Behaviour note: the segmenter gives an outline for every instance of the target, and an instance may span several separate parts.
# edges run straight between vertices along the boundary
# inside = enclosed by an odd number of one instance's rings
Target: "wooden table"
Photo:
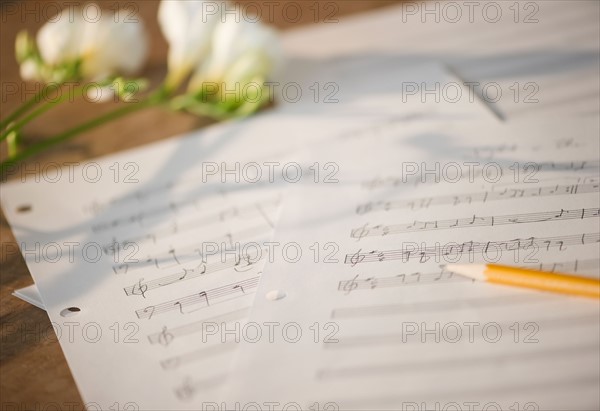
[[[1,244],[0,299],[0,410],[83,410],[84,406],[46,313],[12,296],[13,290],[29,285],[32,280],[3,213],[0,231]],[[149,109],[85,134],[27,162],[27,170],[41,170],[49,163],[76,162],[134,147],[208,125],[210,121],[183,114],[168,113],[159,109]],[[61,3],[45,1],[1,2],[0,71],[2,98],[0,105],[0,119],[4,117],[34,93],[36,85],[23,83],[20,79],[18,67],[14,57],[14,40],[17,33],[24,28],[34,34],[54,10],[49,4]],[[114,109],[114,103],[98,104],[78,101],[58,107],[24,129],[24,142],[30,143],[42,140],[79,123],[83,120]],[[167,46],[159,30],[156,20],[158,0],[134,2],[146,24],[152,45],[149,60],[143,74],[157,85],[166,73],[165,65]],[[334,18],[395,3],[399,0],[350,0],[333,2],[323,0],[318,7],[324,19],[326,12],[335,11]],[[277,0],[278,7],[284,7],[286,3],[294,3],[302,8],[302,18],[297,22],[286,21],[282,13],[274,13],[274,25],[284,30],[306,24],[314,24],[314,1]],[[120,2],[106,1],[103,6],[111,7]],[[6,147],[2,144],[0,156],[5,159]],[[17,172],[11,179],[22,178]],[[130,2],[120,1],[122,7]]]

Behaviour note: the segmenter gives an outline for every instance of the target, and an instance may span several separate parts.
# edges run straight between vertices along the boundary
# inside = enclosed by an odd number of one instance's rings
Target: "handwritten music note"
[[[579,209],[550,211],[494,216],[480,216],[474,215],[470,218],[440,220],[408,223],[404,224],[376,225],[368,228],[368,224],[352,230],[350,236],[358,241],[367,236],[384,236],[392,234],[402,234],[417,231],[443,230],[447,229],[477,227],[489,227],[501,225],[535,223],[558,222],[566,220],[579,219],[596,218],[600,217],[600,208],[590,208],[588,209]]]
[[[362,263],[391,261],[401,259],[408,259],[416,253],[423,260],[424,256],[440,257],[441,256],[470,254],[474,252],[481,252],[482,256],[493,251],[498,250],[512,251],[524,249],[524,250],[543,247],[547,251],[556,247],[558,251],[564,251],[567,246],[576,246],[596,243],[600,242],[600,233],[582,233],[565,236],[561,236],[542,238],[531,237],[527,239],[514,239],[481,243],[470,241],[459,244],[455,243],[450,243],[443,245],[426,246],[413,249],[409,251],[405,249],[396,249],[381,251],[376,251],[362,252],[359,249],[356,253],[346,255],[344,262],[352,267]]]
[[[161,332],[159,334],[158,343],[164,346],[167,346],[173,341],[174,337],[167,329],[166,325]]]
[[[449,204],[455,206],[477,202],[485,203],[491,201],[505,200],[519,198],[573,195],[580,195],[599,192],[600,184],[596,183],[590,183],[588,184],[573,184],[526,188],[528,189],[507,188],[502,191],[488,191],[470,194],[455,195],[424,198],[413,200],[371,202],[359,205],[356,209],[356,213],[360,215],[370,213],[376,211],[388,211],[394,209],[425,209],[431,206],[447,205]]]
[[[523,134],[487,127],[468,135],[446,130],[409,134],[401,144],[404,152],[392,154],[384,146],[354,141],[343,149],[354,154],[352,161],[344,162],[338,146],[313,152],[311,159],[331,158],[339,160],[345,183],[335,188],[304,185],[290,193],[274,240],[293,240],[307,249],[332,240],[340,250],[336,264],[319,259],[303,265],[276,261],[265,268],[260,293],[265,296],[269,290],[294,290],[293,298],[273,302],[266,298],[256,299],[250,322],[293,320],[305,328],[330,321],[340,329],[335,335],[339,344],[307,344],[303,346],[248,344],[242,347],[237,373],[255,372],[261,384],[234,377],[230,393],[241,391],[247,398],[281,400],[297,394],[307,403],[333,401],[343,409],[399,409],[414,397],[424,403],[444,403],[431,393],[432,381],[444,381],[444,391],[452,399],[466,399],[466,392],[482,401],[511,401],[486,379],[500,377],[520,387],[534,381],[556,381],[577,394],[568,401],[595,404],[598,388],[586,394],[578,381],[586,379],[595,387],[600,380],[597,367],[600,321],[597,306],[577,298],[566,299],[547,294],[484,283],[445,271],[447,263],[496,263],[573,273],[579,270],[597,278],[600,265],[597,249],[600,242],[598,180],[585,180],[584,171],[571,169],[585,165],[590,155],[583,145],[599,150],[598,132],[579,136],[580,147],[569,145],[557,152],[550,138],[555,130],[529,130]],[[522,164],[542,162],[550,178],[535,167],[518,171],[534,170],[539,181],[494,184],[484,178],[425,184],[406,184],[384,179],[408,164],[428,170],[443,169],[444,165],[474,158],[494,159],[504,171],[518,160]],[[499,344],[490,344],[488,334],[470,337],[465,323],[482,328],[493,324],[509,337]],[[556,398],[552,389],[536,390],[536,400],[551,408]],[[523,325],[534,328],[536,350],[521,340]],[[263,365],[270,361],[285,362],[287,366],[275,376]],[[579,125],[572,125],[564,135],[578,135]],[[519,327],[519,343],[515,343],[511,328]],[[279,385],[276,393],[265,382]],[[302,396],[296,385],[311,394]],[[505,364],[520,364],[517,370]],[[283,376],[287,384],[278,384]]]
[[[223,261],[219,259],[210,263],[200,263],[194,268],[184,268],[183,271],[177,272],[152,280],[144,282],[142,277],[137,283],[124,288],[125,294],[129,296],[141,295],[145,296],[147,292],[184,281],[190,280],[210,274],[218,273],[231,268],[234,268],[236,272],[247,272],[256,267],[256,263],[263,261],[266,257],[266,250],[260,250],[243,256],[235,255],[234,258],[228,258]],[[245,262],[241,266],[241,261]]]
[[[207,290],[203,290],[193,294],[181,297],[171,301],[162,302],[151,307],[151,311],[148,307],[134,311],[139,319],[150,319],[154,316],[166,313],[173,310],[177,310],[181,314],[186,314],[189,307],[194,307],[194,311],[235,298],[242,297],[238,295],[237,289],[242,287],[246,290],[255,289],[258,284],[259,277],[252,277],[239,282]],[[198,309],[196,305],[202,305]]]

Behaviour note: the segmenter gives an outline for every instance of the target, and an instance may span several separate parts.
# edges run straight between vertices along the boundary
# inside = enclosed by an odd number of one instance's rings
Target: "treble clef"
[[[169,333],[166,326],[164,326],[162,330],[159,334],[158,337],[158,343],[164,346],[167,346],[172,342],[174,338],[173,334]]]
[[[358,282],[357,284],[356,280],[358,277],[358,275],[356,275],[352,280],[348,281],[346,281],[343,287],[344,292],[345,290],[346,295],[350,294],[353,291],[358,288]]]
[[[148,285],[141,282],[145,279],[141,278],[140,279],[137,284],[133,284],[131,291],[131,295],[141,295],[144,299],[145,297],[145,293],[148,289]]]
[[[353,267],[360,263],[364,260],[365,256],[361,254],[362,249],[359,249],[350,259],[351,266]]]
[[[368,223],[367,223],[361,227],[353,229],[351,232],[351,238],[356,238],[358,243],[358,241],[359,241],[370,233],[370,229],[366,228],[368,227]]]
[[[175,390],[177,397],[181,400],[186,401],[191,399],[195,394],[196,389],[193,385],[192,381],[188,378],[186,378],[180,387]]]

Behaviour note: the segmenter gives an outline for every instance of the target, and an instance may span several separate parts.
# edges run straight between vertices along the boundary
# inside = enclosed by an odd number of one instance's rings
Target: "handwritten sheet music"
[[[236,348],[235,327],[244,324],[270,250],[265,248],[273,231],[284,194],[293,180],[282,175],[283,166],[298,164],[311,181],[327,178],[333,170],[304,161],[303,148],[326,140],[379,140],[382,130],[413,129],[425,120],[442,128],[450,122],[493,118],[478,102],[424,104],[418,99],[403,102],[401,79],[441,84],[454,80],[439,66],[417,66],[410,68],[372,64],[366,73],[364,67],[336,65],[331,74],[343,69],[345,76],[340,81],[340,103],[315,109],[315,103],[284,104],[273,112],[240,122],[220,125],[205,131],[63,169],[61,178],[31,177],[27,183],[15,182],[3,186],[2,206],[14,232],[85,401],[106,409],[116,403],[126,409],[196,409],[207,401],[216,401]],[[205,338],[214,323],[234,327],[234,332],[209,340]],[[373,77],[386,83],[386,88],[367,93]],[[326,64],[311,73],[321,81]],[[261,177],[257,179],[256,164],[261,168]],[[301,83],[312,84],[309,76]],[[269,171],[274,166],[275,178]]]
[[[565,121],[533,126],[522,125],[475,127],[457,126],[442,130],[410,132],[387,144],[358,140],[346,143],[343,158],[338,147],[313,153],[313,159],[339,157],[340,183],[328,186],[304,184],[289,192],[273,241],[299,244],[303,257],[279,258],[265,269],[248,324],[277,324],[274,334],[242,343],[229,391],[229,405],[255,403],[316,410],[415,409],[597,409],[599,405],[600,358],[599,347],[600,316],[598,301],[472,281],[446,271],[443,265],[454,262],[494,262],[598,277],[600,262],[598,123]]]

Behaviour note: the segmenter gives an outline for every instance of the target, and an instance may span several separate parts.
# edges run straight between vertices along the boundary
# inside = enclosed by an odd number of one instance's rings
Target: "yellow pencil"
[[[593,298],[600,298],[600,280],[561,273],[552,273],[492,264],[450,264],[445,267],[448,271],[477,280],[500,284],[509,285],[566,294],[582,296]]]

